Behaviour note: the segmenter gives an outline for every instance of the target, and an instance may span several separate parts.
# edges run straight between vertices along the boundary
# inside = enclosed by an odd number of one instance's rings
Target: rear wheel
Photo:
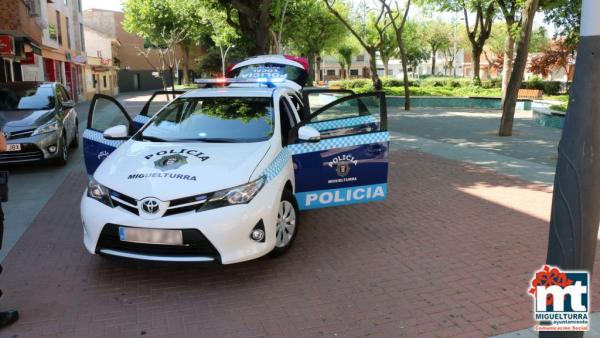
[[[299,221],[299,212],[296,200],[292,192],[286,189],[283,193],[279,206],[276,227],[276,241],[274,249],[270,253],[270,257],[276,257],[281,255],[287,251],[292,245],[296,237]]]

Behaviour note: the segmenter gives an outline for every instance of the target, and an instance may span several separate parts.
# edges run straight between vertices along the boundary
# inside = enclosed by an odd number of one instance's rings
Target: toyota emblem
[[[141,206],[143,211],[149,214],[154,214],[158,212],[159,210],[159,206],[160,204],[158,200],[154,198],[146,198],[148,199],[144,199],[141,203]]]

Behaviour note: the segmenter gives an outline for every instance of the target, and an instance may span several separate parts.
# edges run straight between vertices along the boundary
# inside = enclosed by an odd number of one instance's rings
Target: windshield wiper
[[[167,140],[160,138],[152,136],[143,135],[139,138],[142,140],[147,140],[153,142],[168,142]]]
[[[226,138],[194,138],[192,139],[185,139],[185,141],[194,141],[198,142],[215,143],[236,143],[240,141],[236,139]]]

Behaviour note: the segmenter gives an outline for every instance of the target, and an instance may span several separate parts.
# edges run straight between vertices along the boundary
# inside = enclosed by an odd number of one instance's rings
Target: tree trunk
[[[171,87],[172,91],[175,91],[175,86],[174,73],[174,69],[173,67],[169,67],[169,69],[171,80]]]
[[[480,61],[483,50],[483,48],[478,46],[473,46],[472,48],[473,60],[473,84],[477,85],[481,85],[480,68]]]
[[[309,71],[308,73],[307,86],[309,87],[314,86],[316,70],[315,63],[316,55],[310,52],[307,56],[308,61],[309,65],[309,69],[314,71]]]
[[[382,58],[382,61],[384,69],[384,76],[388,76],[389,72],[389,58]]]
[[[190,82],[189,77],[189,45],[185,43],[182,43],[181,45],[183,53],[183,84],[187,86]]]
[[[350,79],[351,64],[347,66],[346,73],[346,79]]]
[[[531,37],[533,22],[538,5],[539,0],[527,0],[523,10],[523,24],[517,49],[517,53],[512,72],[507,88],[506,94],[502,104],[503,108],[503,112],[499,132],[499,136],[511,136],[515,111],[518,95],[518,91],[522,83],[524,73],[527,63],[528,53]]]
[[[512,29],[514,23],[508,20],[506,24],[507,34],[504,46],[503,74],[502,75],[502,97],[504,98],[506,94],[506,90],[509,82],[513,67],[514,47],[515,42],[513,37],[511,33]]]
[[[404,104],[404,108],[406,111],[410,110],[411,104],[410,97],[410,93],[407,64],[408,63],[405,51],[404,43],[402,39],[398,39],[398,43],[401,56],[401,64],[403,72],[404,100],[405,98]],[[413,72],[414,74],[414,67]]]
[[[436,57],[437,51],[434,49],[432,49],[432,62],[431,75],[434,76],[435,76],[436,61]]]
[[[268,53],[271,36],[270,30],[272,22],[270,15],[270,4],[271,0],[232,0],[232,6],[237,9],[238,14],[239,28],[242,34],[242,38],[250,41],[254,43],[250,51],[254,55],[263,55]]]
[[[315,68],[315,78],[317,82],[318,85],[320,83],[318,82],[324,81],[324,76],[321,75],[321,59],[319,55],[315,54],[314,56]]]
[[[374,49],[367,50],[367,51],[369,55],[369,62],[371,75],[371,79],[375,90],[382,90],[382,83],[379,77],[377,72],[376,57],[376,50]]]

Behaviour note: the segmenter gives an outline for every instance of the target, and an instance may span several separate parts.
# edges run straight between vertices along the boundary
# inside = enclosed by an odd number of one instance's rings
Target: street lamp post
[[[600,216],[600,95],[596,95],[600,89],[600,21],[595,17],[600,11],[600,0],[582,0],[581,38],[578,50],[574,81],[570,91],[569,105],[562,136],[559,146],[559,153],[554,186],[553,201],[549,235],[547,263],[568,270],[585,270],[591,273],[593,269]],[[541,332],[539,337],[582,337],[584,332]]]
[[[222,76],[225,77],[226,77],[225,71],[226,65],[226,61],[227,55],[230,50],[231,49],[237,47],[235,45],[229,46],[228,46],[224,52],[222,46],[219,46],[221,56],[222,66]]]

